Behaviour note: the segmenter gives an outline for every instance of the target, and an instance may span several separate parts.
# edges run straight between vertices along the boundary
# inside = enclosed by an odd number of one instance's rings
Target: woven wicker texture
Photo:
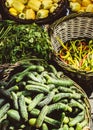
[[[58,64],[59,65],[63,68],[66,73],[67,74],[76,79],[77,77],[77,81],[80,83],[85,83],[85,82],[89,85],[93,83],[93,72],[90,72],[82,70],[76,69],[71,66],[68,64],[67,64],[61,60],[60,59],[56,54],[59,52],[61,45],[56,39],[56,36],[59,36],[63,43],[64,43],[72,39],[84,38],[84,37],[88,38],[93,39],[93,13],[80,13],[78,14],[75,13],[71,14],[60,19],[53,23],[50,27],[51,40],[54,51],[54,59]],[[87,82],[88,81],[90,82]]]

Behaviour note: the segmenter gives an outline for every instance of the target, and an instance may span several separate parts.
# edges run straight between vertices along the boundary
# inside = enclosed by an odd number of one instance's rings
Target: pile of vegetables
[[[77,12],[93,12],[93,1],[91,0],[69,0],[69,4],[72,11]]]
[[[64,43],[62,41],[58,36],[57,38],[58,41],[61,45],[61,47],[57,55],[58,55],[63,62],[70,65],[71,66],[76,69],[87,71],[93,71],[93,39],[84,38],[83,40],[83,38],[73,39]]]
[[[69,130],[83,130],[83,129],[86,125],[87,127],[89,122],[87,114],[89,114],[88,108],[88,104],[86,104],[86,94],[77,88],[73,81],[67,77],[65,77],[61,71],[57,71],[55,67],[52,65],[44,65],[41,58],[38,63],[37,60],[33,62],[27,60],[27,61],[23,62],[10,73],[9,77],[5,80],[0,81],[0,130],[37,130]]]
[[[40,26],[34,23],[30,24],[19,24],[9,20],[6,20],[2,22],[1,20],[0,25],[0,64],[7,63],[13,63],[17,61],[22,59],[29,58],[33,55],[37,55],[40,59],[41,57],[47,60],[49,59],[50,53],[52,48],[50,42],[50,38],[46,29],[42,26]]]
[[[49,16],[49,14],[53,13],[56,9],[57,8],[60,1],[61,0],[34,0],[36,1],[30,0],[5,0],[5,5],[8,9],[10,14],[21,19],[27,19],[25,20],[31,19],[32,19],[32,20],[45,18]]]

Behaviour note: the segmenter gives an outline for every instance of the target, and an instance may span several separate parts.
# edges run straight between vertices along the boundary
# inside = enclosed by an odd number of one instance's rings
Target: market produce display
[[[64,1],[58,0],[34,0],[36,1],[30,0],[4,0],[4,6],[10,15],[17,18],[25,20],[35,20],[42,19],[46,18],[51,15],[60,7],[63,2]]]
[[[90,107],[88,103],[87,96],[72,80],[65,76],[64,76],[63,72],[59,71],[57,71],[55,67],[52,65],[48,64],[41,59],[36,60],[36,59],[31,61],[31,58],[29,62],[29,60],[25,60],[15,64],[19,64],[13,69],[15,70],[10,71],[9,76],[4,80],[0,81],[0,130],[30,130],[28,129],[37,130],[35,129],[42,130],[69,130],[67,129],[74,130],[82,130],[84,127],[89,125],[89,119]]]
[[[93,12],[93,1],[91,0],[69,0],[69,5],[71,9],[71,11],[76,12]]]
[[[60,1],[61,0],[35,0],[35,2],[32,1],[34,0],[6,0],[5,3],[5,5],[8,9],[10,14],[21,19],[32,19],[32,20],[45,18],[48,17],[49,14],[54,12],[58,6],[58,5]]]
[[[13,21],[7,20],[2,21],[4,22],[0,21],[0,64],[7,63],[14,63],[19,60],[22,59],[29,58],[33,55],[38,55],[36,56],[41,57],[47,60],[49,59],[49,55],[51,51],[50,37],[49,37],[48,33],[45,28],[42,27],[44,26],[40,26],[34,23],[32,24],[20,24],[16,23]]]
[[[67,64],[71,65],[73,68],[87,71],[93,71],[93,39],[83,38],[73,39],[64,43],[62,41],[58,36],[57,39],[58,41],[61,45],[59,53],[58,51],[58,56]]]

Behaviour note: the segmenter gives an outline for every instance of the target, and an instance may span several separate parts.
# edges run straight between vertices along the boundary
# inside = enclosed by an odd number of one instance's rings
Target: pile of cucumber
[[[89,109],[88,106],[85,101],[87,97],[85,93],[81,92],[82,91],[78,89],[73,81],[64,75],[61,71],[57,71],[55,67],[52,65],[45,66],[41,64],[37,64],[29,62],[20,64],[20,66],[14,69],[16,71],[12,71],[10,75],[7,79],[6,81],[0,81],[0,130],[83,130],[83,128],[89,124],[89,120],[87,114],[89,113]]]

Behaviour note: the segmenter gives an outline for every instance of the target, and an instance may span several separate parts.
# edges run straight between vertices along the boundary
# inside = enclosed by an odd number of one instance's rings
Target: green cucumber
[[[73,107],[77,107],[81,109],[82,110],[84,110],[84,106],[80,103],[77,101],[73,99],[72,98],[69,104],[69,106]]]
[[[69,130],[75,130],[74,127],[69,127]]]
[[[30,113],[32,115],[36,117],[39,115],[40,111],[41,110],[35,108],[31,110]]]
[[[9,118],[10,117],[12,119],[17,120],[15,121],[20,121],[21,117],[20,118],[19,112],[13,109],[9,109],[11,110],[8,110],[7,114]]]
[[[54,94],[53,101],[53,102],[57,102],[61,100],[61,99],[68,98],[69,98],[71,93],[59,93],[55,95]]]
[[[47,125],[48,124],[44,123],[42,125],[42,130],[49,130]]]
[[[64,127],[63,126],[63,121],[65,117],[65,112],[62,112],[61,117],[61,123],[60,128]]]
[[[15,85],[16,86],[11,87],[5,91],[9,92],[14,91],[18,91],[19,90],[19,86]]]
[[[64,130],[69,130],[69,128],[67,124],[64,124],[63,129]]]
[[[77,130],[81,130],[86,126],[88,125],[88,120],[86,119],[85,118],[82,122],[78,123],[77,122],[76,129]]]
[[[28,104],[30,104],[32,100],[31,97],[25,97],[25,100],[26,104],[30,105]]]
[[[38,66],[40,65],[36,66],[38,65],[32,65],[30,66],[23,71],[17,74],[16,81],[16,82],[20,82],[25,76],[29,74],[30,71],[36,71],[40,72],[44,71],[44,67],[42,66]]]
[[[34,73],[29,72],[27,76],[28,76],[28,79],[29,77],[32,81],[36,82],[41,83],[42,81],[40,77],[37,78],[34,74]]]
[[[65,124],[68,124],[69,122],[69,117],[65,116],[63,120],[64,125]]]
[[[42,93],[39,94],[35,97],[34,98],[30,104],[28,106],[28,111],[31,111],[34,107],[35,109],[35,105],[36,107],[43,98],[44,98],[44,94]]]
[[[41,127],[45,117],[47,114],[48,110],[48,106],[46,105],[45,105],[40,112],[40,113],[37,119],[36,124],[36,128],[40,128]]]
[[[63,86],[69,86],[73,85],[73,81],[69,79],[68,80],[66,79],[54,79],[50,77],[51,78],[47,80],[47,84],[54,84],[58,86],[62,85]]]
[[[42,106],[47,105],[51,102],[55,94],[55,91],[51,91],[45,98],[45,99],[41,101],[38,105],[42,107]]]
[[[29,120],[29,125],[31,126],[35,126],[36,124],[36,118],[32,118],[30,119]]]
[[[81,95],[77,93],[72,93],[74,94],[70,93],[59,93],[55,95],[54,94],[53,102],[55,102],[59,101],[64,98],[67,98],[72,99],[72,98],[76,99],[80,99],[81,97]]]
[[[7,114],[6,114],[1,118],[0,119],[0,123],[7,118]]]
[[[85,116],[85,112],[83,111],[81,112],[69,122],[69,126],[73,126],[72,127],[76,125],[78,123],[84,120]]]
[[[41,92],[45,93],[49,93],[49,89],[41,86],[35,85],[26,85],[25,88],[26,90],[31,91]]]
[[[14,107],[17,111],[18,109],[18,98],[16,93],[12,91],[11,94],[13,102]]]
[[[26,103],[25,104],[25,99],[24,95],[20,95],[19,98],[19,102],[20,112],[22,117],[26,122],[28,119],[28,115]]]
[[[32,84],[30,85],[35,85],[45,87],[43,88],[49,89],[49,86],[41,83],[40,82],[36,82],[31,80],[29,80],[26,82],[30,84],[28,85]]]
[[[45,116],[44,121],[45,122],[53,126],[58,127],[60,124],[60,122],[56,120],[49,117]],[[35,108],[29,113],[32,115],[36,117],[40,114],[40,110],[39,110]]]
[[[0,109],[0,119],[6,114],[10,107],[10,104],[8,103],[4,104]]]
[[[57,120],[49,117],[45,116],[44,122],[45,122],[49,124],[58,128],[60,125],[60,121]]]
[[[76,128],[76,130],[82,130],[82,125],[81,127],[80,123],[77,123]]]
[[[63,86],[59,86],[58,89],[60,92],[69,93],[73,93],[75,91],[73,91],[69,88]]]
[[[65,104],[61,103],[57,103],[49,105],[49,108],[48,113],[49,115],[52,111],[57,110],[57,111],[60,110],[72,112],[72,108],[69,106]]]

